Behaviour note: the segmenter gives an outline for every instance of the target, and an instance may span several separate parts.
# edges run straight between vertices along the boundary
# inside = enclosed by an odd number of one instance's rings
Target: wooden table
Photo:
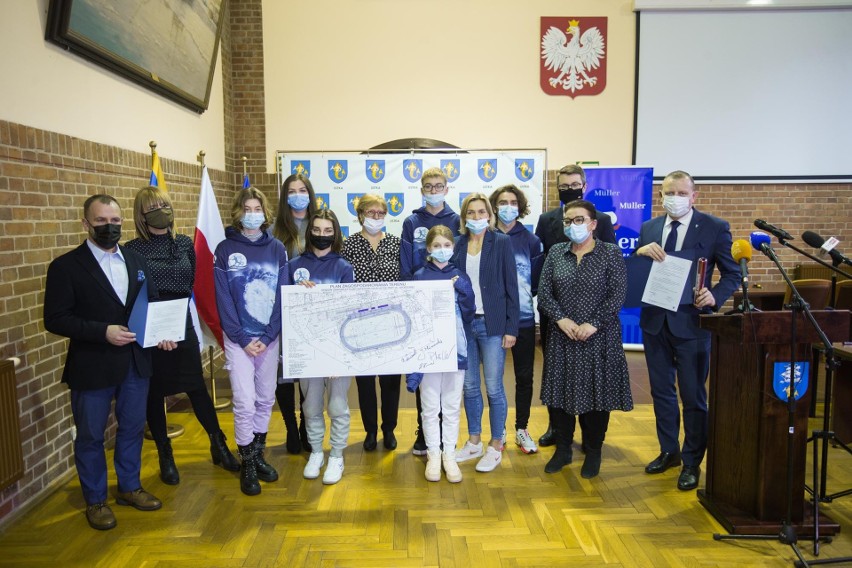
[[[748,290],[748,296],[753,306],[758,309],[764,311],[782,310],[783,304],[783,300],[786,292],[787,286],[786,282],[751,283]],[[733,299],[734,307],[739,306],[743,298],[742,290],[740,287],[733,295]]]
[[[852,444],[852,399],[852,344],[834,344],[834,354],[841,361],[834,378],[832,410],[833,428],[836,437],[847,445]]]

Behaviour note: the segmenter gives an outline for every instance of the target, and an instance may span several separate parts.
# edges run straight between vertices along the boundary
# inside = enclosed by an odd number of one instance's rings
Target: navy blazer
[[[708,260],[706,277],[704,285],[709,288],[715,299],[715,310],[719,310],[740,284],[739,266],[733,259],[731,252],[732,239],[728,222],[693,209],[693,216],[682,245],[681,250],[695,249],[695,258],[704,257]],[[708,336],[709,333],[699,329],[699,310],[692,304],[681,304],[676,313],[659,307],[646,305],[642,307],[640,318],[640,327],[645,333],[659,334],[665,320],[674,336],[689,339]],[[662,235],[667,215],[663,215],[642,223],[637,249],[654,241],[662,246]],[[711,286],[712,273],[716,266],[720,272],[720,279],[715,286]]]
[[[147,280],[149,299],[157,296],[156,286],[148,274],[147,265],[143,257],[124,247],[120,247],[128,272],[128,292],[125,305],[121,301],[87,245],[84,241],[79,247],[53,260],[48,268],[44,300],[44,324],[47,331],[70,339],[62,380],[73,390],[101,389],[122,384],[132,363],[141,377],[151,377],[152,369],[150,349],[143,349],[136,341],[123,346],[112,345],[105,339],[108,325],[127,325],[131,310],[145,280]]]
[[[509,335],[517,337],[520,316],[517,273],[513,250],[510,237],[497,231],[488,229],[484,237],[480,260],[480,271],[479,278],[485,317],[486,331],[489,336],[498,336]],[[456,241],[454,255],[450,261],[461,270],[466,272],[466,261],[469,239],[468,235],[460,235]]]
[[[570,241],[564,233],[563,214],[563,207],[561,206],[544,213],[540,216],[536,226],[535,233],[543,243],[545,255],[547,254],[550,248],[556,244]],[[615,234],[610,216],[597,210],[596,218],[597,225],[593,235],[600,241],[617,244]]]

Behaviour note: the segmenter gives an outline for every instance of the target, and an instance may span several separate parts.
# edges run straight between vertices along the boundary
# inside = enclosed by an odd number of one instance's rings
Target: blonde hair
[[[145,211],[153,206],[165,206],[173,209],[172,203],[168,193],[159,187],[152,186],[148,186],[139,190],[136,195],[134,201],[133,209],[135,230],[138,237],[144,240],[150,240],[151,236],[145,217]],[[174,220],[168,229],[168,233],[174,237]]]
[[[359,223],[363,224],[367,209],[378,206],[380,208],[387,214],[388,209],[386,200],[378,194],[364,194],[359,200],[356,211],[358,217]]]
[[[487,195],[477,192],[475,193],[471,193],[466,196],[462,203],[460,214],[460,225],[459,232],[463,235],[468,235],[468,230],[466,226],[467,212],[470,203],[477,200],[483,201],[489,216],[488,225],[489,229],[493,229],[495,225],[495,221],[493,209]]]
[[[429,248],[437,237],[443,237],[452,242],[454,242],[454,236],[450,228],[444,225],[438,224],[429,229],[426,238],[426,248],[428,253]],[[431,255],[427,255],[427,262],[431,262],[433,260]]]
[[[437,167],[433,167],[424,171],[421,177],[421,185],[426,178],[439,177],[443,179],[443,182],[446,186],[447,180],[446,175],[444,171]]]
[[[268,201],[264,193],[254,187],[238,189],[235,195],[231,210],[231,214],[232,226],[239,230],[243,230],[242,221],[245,204],[249,199],[257,199],[261,205],[265,219],[260,228],[261,231],[265,231],[269,227],[271,216]]]

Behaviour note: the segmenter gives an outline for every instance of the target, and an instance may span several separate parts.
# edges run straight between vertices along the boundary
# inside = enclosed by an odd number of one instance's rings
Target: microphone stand
[[[777,267],[787,284],[791,289],[793,298],[789,306],[791,313],[790,336],[790,381],[787,393],[787,413],[788,417],[787,440],[786,487],[786,511],[779,534],[775,536],[754,534],[748,535],[724,535],[717,533],[713,535],[714,540],[776,540],[782,544],[790,546],[798,559],[796,566],[809,566],[797,545],[798,537],[796,530],[792,523],[794,463],[795,438],[796,398],[795,393],[797,360],[796,353],[797,343],[796,339],[797,323],[797,315],[802,312],[808,317],[820,335],[824,337],[810,311],[771,247],[765,244],[760,249]],[[818,536],[814,536],[815,544]],[[778,239],[784,244],[784,240]]]

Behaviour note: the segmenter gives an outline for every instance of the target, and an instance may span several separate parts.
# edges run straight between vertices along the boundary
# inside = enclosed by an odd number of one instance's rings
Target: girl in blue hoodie
[[[288,282],[288,257],[284,245],[266,232],[272,217],[265,194],[253,187],[237,190],[231,210],[232,224],[226,228],[225,239],[216,247],[214,273],[217,307],[223,331],[224,348],[233,396],[235,436],[242,461],[240,481],[242,493],[256,495],[262,491],[258,481],[272,482],[278,480],[278,473],[263,457],[275,391],[281,327],[280,287]]]
[[[323,477],[323,484],[335,484],[341,479],[344,468],[343,451],[347,444],[350,428],[350,412],[348,402],[348,394],[352,377],[318,377],[299,380],[299,384],[304,400],[302,407],[305,417],[307,436],[311,449],[309,460],[303,471],[303,478],[316,479],[324,463],[323,440],[325,432],[325,422],[323,414],[325,391],[328,391],[328,413],[331,425],[330,436],[331,451]],[[352,265],[339,254],[342,247],[343,237],[337,217],[331,210],[323,209],[311,215],[306,228],[304,252],[290,263],[290,282],[309,288],[319,284],[354,283],[354,271]]]
[[[473,320],[475,309],[473,290],[469,276],[448,262],[454,251],[454,233],[445,225],[436,225],[429,230],[426,237],[427,263],[413,274],[413,280],[453,280],[456,300],[456,323],[458,372],[424,373],[420,384],[423,432],[427,448],[427,461],[425,476],[428,481],[440,481],[442,463],[448,481],[455,483],[462,481],[462,474],[456,461],[455,450],[458,439],[461,406],[465,372],[467,368],[467,346],[464,328]],[[440,449],[443,442],[443,455]]]

